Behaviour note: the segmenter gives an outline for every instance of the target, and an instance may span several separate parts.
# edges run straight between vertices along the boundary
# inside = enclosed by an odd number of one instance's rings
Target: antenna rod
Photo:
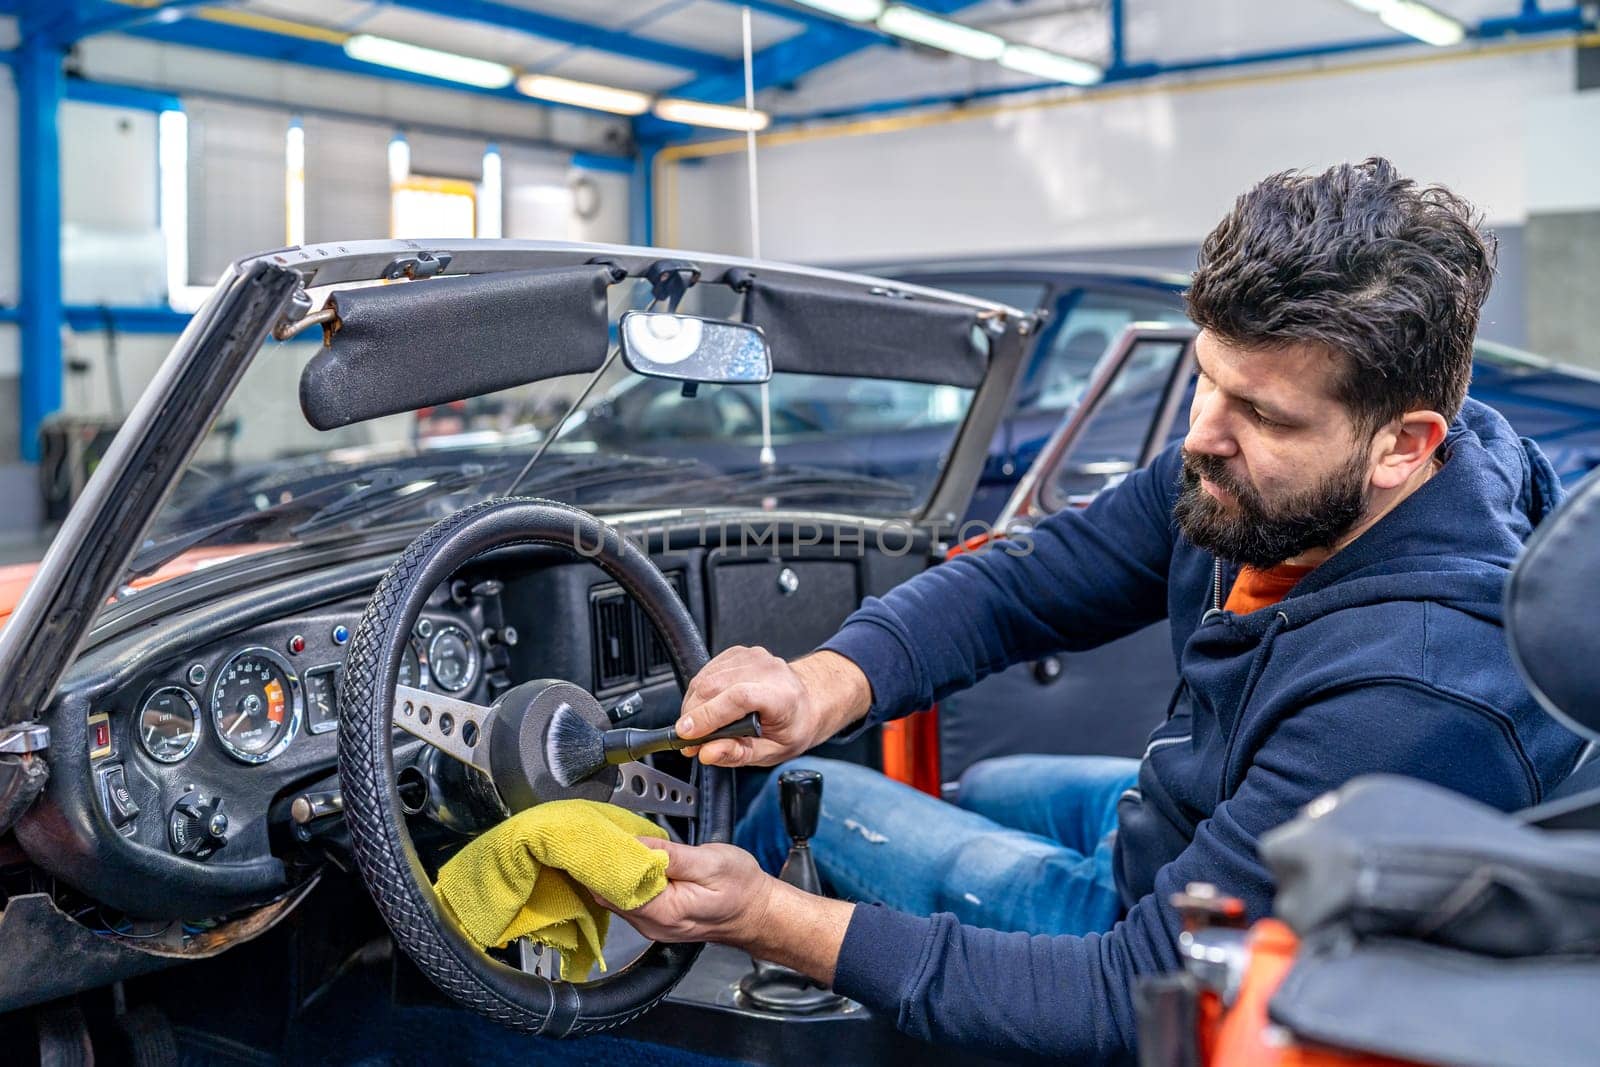
[[[761,259],[760,223],[755,125],[749,123],[746,132],[746,149],[751,259]],[[742,20],[745,100],[746,110],[754,116],[755,100],[753,78],[753,51],[750,7],[741,7]],[[760,387],[762,438],[760,461],[765,468],[775,464],[775,452],[772,446],[771,433],[770,391],[768,382],[763,382]]]

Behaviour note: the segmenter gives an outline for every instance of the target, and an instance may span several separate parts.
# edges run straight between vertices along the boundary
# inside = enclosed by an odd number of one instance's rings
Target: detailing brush
[[[569,705],[563,703],[553,713],[546,736],[546,759],[555,780],[566,788],[589,778],[606,766],[628,762],[656,752],[676,751],[722,739],[761,736],[758,715],[751,713],[728,725],[701,737],[681,738],[673,726],[660,729],[619,728],[603,731],[590,723]]]

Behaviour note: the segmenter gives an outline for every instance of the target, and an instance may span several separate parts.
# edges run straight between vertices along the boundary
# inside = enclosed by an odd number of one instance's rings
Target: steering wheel
[[[642,764],[623,764],[570,787],[559,786],[546,763],[545,735],[552,713],[564,702],[602,730],[611,724],[594,696],[570,682],[549,679],[518,684],[489,707],[395,684],[407,642],[429,594],[466,563],[492,550],[513,545],[540,544],[582,550],[635,599],[664,642],[680,687],[685,687],[709,658],[695,623],[664,577],[642,552],[584,510],[545,500],[511,498],[486,501],[441,520],[411,543],[378,585],[349,646],[339,707],[338,762],[353,851],[361,876],[401,948],[439,988],[465,1006],[512,1029],[557,1037],[588,1034],[620,1025],[652,1007],[682,978],[704,945],[655,943],[627,967],[592,982],[554,981],[498,962],[466,938],[440,904],[406,828],[393,768],[392,731],[397,725],[488,775],[505,806],[512,814],[545,801],[577,797],[619,803],[636,811],[689,817],[696,842],[730,841],[734,801],[730,771],[701,765],[693,785]]]

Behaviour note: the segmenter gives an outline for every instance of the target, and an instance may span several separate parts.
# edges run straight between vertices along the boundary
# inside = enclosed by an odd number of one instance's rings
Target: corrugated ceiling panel
[[[695,48],[732,59],[742,57],[742,25],[739,6],[714,0],[695,0],[685,6],[677,7],[630,31],[635,35]],[[804,25],[791,20],[752,11],[752,42],[756,52],[803,32]]]
[[[546,62],[560,55],[568,46],[559,42],[513,30],[467,20],[441,17],[420,12],[384,6],[359,26],[360,31],[429,47],[518,66],[531,65]]]
[[[676,67],[637,60],[620,58],[610,54],[584,49],[571,49],[554,62],[538,65],[535,70],[564,77],[650,92],[658,91],[681,84],[693,76],[692,72],[688,72]]]
[[[675,6],[681,0],[500,0],[507,5],[615,29],[634,24],[637,20],[644,18],[661,9]]]
[[[371,13],[375,6],[370,0],[246,0],[246,2],[228,6],[271,17],[300,21],[358,32],[361,20]]]

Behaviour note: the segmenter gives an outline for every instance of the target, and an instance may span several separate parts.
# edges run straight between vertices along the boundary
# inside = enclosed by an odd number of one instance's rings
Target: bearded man
[[[626,917],[655,939],[726,941],[808,973],[927,1039],[1085,1062],[1130,1059],[1136,1038],[1132,988],[1137,975],[1177,969],[1180,922],[1169,901],[1189,883],[1210,882],[1245,901],[1251,920],[1269,914],[1274,885],[1255,852],[1258,837],[1352,777],[1380,771],[1418,777],[1507,810],[1534,804],[1575,766],[1582,743],[1538,709],[1515,672],[1500,631],[1502,586],[1523,542],[1561,492],[1547,461],[1490,409],[1467,398],[1474,334],[1493,271],[1493,243],[1467,204],[1444,188],[1416,186],[1379,158],[1314,175],[1276,174],[1248,191],[1204,242],[1188,298],[1199,376],[1186,439],[1086,507],[1056,514],[1034,530],[1031,555],[965,554],[865,603],[818,652],[789,664],[759,649],[730,649],[712,660],[687,690],[677,729],[692,738],[758,709],[764,737],[707,744],[699,758],[723,765],[779,763],[840,732],[910,713],[1013,663],[1091,647],[1168,617],[1181,682],[1142,759],[1023,756],[981,762],[964,774],[953,804],[920,794],[856,765],[807,759],[826,773],[823,819],[812,849],[837,900],[806,896],[770,877],[787,847],[772,782],[756,798],[732,846],[670,846],[669,891]]]

